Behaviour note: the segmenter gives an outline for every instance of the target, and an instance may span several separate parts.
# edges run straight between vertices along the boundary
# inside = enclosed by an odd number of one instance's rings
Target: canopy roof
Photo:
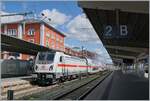
[[[98,35],[101,40],[106,48],[111,57],[125,58],[131,58],[133,59],[138,57],[140,53],[146,52],[149,48],[149,2],[147,1],[85,1],[79,1],[78,3],[81,8],[83,9],[90,21]]]

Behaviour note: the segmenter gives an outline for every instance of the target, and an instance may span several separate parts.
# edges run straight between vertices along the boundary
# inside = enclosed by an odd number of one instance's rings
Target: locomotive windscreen
[[[46,54],[44,52],[40,52],[39,55],[39,56],[38,60],[43,61],[41,60],[45,60]]]
[[[38,57],[38,63],[40,64],[41,63],[42,64],[44,62],[49,63],[53,62],[55,54],[56,53],[44,52],[39,52]]]

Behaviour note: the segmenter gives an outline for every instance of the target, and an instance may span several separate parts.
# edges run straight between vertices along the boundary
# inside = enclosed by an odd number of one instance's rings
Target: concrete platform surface
[[[124,71],[118,70],[120,71],[114,71],[112,75],[111,75],[106,79],[90,93],[85,99],[86,100],[148,100],[149,98],[149,80],[143,76],[140,75],[134,71]]]

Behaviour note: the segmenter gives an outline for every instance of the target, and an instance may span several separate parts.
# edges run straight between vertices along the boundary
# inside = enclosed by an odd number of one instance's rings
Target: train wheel
[[[71,80],[71,76],[72,75],[68,76],[68,80],[70,81]]]
[[[35,85],[37,84],[37,80],[38,79],[34,78],[30,81],[30,84]]]
[[[70,80],[73,80],[75,77],[74,78],[72,74],[70,77]]]
[[[61,83],[65,81],[65,77],[60,77],[60,81]]]

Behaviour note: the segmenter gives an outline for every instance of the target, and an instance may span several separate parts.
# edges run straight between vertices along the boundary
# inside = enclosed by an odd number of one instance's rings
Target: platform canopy
[[[1,50],[3,51],[16,52],[26,54],[32,55],[36,55],[38,52],[47,51],[55,51],[47,47],[39,45],[34,43],[28,42],[24,40],[18,39],[20,38],[13,37],[3,34],[1,34]]]
[[[79,1],[78,4],[83,10],[86,14],[87,17],[90,21],[92,25],[108,52],[112,58],[114,57],[123,58],[128,59],[126,58],[132,59],[136,58],[142,53],[148,52],[149,48],[149,2],[147,1]]]

